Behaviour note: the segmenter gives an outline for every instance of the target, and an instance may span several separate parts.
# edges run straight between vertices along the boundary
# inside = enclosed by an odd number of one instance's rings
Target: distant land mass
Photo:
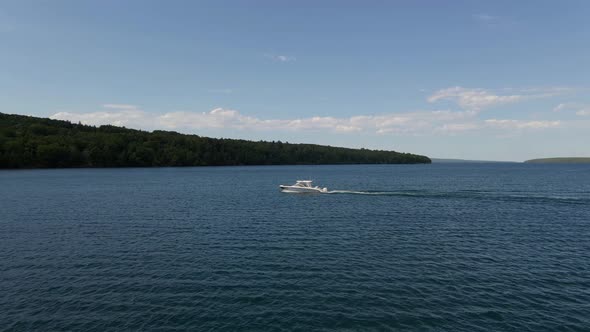
[[[98,127],[72,123],[67,121],[0,113],[0,168],[57,168],[80,167],[136,167],[189,166],[255,165],[339,164],[409,164],[432,163],[427,156],[389,151],[335,147],[310,144],[295,144],[279,142],[253,141],[233,139],[219,139],[159,130],[150,132],[108,125]]]
[[[590,163],[590,157],[561,157],[557,158],[547,158],[533,159],[525,161],[525,163],[556,163],[577,164],[583,164]]]
[[[431,158],[433,164],[434,163],[515,163],[511,161],[497,161],[477,160],[458,159],[438,158]]]

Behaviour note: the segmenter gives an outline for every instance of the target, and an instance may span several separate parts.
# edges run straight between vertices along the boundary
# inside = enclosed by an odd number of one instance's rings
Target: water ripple
[[[410,166],[251,167],[218,168],[28,171],[0,173],[0,253],[0,331],[96,330],[105,331],[136,330],[302,330],[520,331],[584,331],[590,326],[590,200],[590,179],[581,177],[588,173],[555,172],[550,169],[515,165],[448,168],[429,168]],[[372,192],[323,195],[283,195],[275,187],[311,171],[336,188],[370,188]]]

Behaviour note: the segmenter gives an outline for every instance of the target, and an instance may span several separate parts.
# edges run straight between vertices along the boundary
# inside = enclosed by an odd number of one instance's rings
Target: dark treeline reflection
[[[88,167],[125,167],[172,166],[241,165],[319,164],[374,164],[397,163],[431,163],[428,157],[406,153],[361,149],[353,149],[307,144],[294,144],[279,142],[252,141],[229,139],[218,139],[167,131],[157,131],[149,132],[108,125],[97,127],[71,123],[64,121],[0,113],[0,168]]]

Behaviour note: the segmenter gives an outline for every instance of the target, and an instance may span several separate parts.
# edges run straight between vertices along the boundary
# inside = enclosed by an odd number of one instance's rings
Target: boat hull
[[[282,192],[291,193],[321,193],[326,192],[326,190],[321,188],[314,187],[308,188],[303,187],[291,186],[280,185],[280,188]]]

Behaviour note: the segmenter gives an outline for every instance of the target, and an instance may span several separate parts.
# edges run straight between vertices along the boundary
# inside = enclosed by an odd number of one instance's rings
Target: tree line
[[[139,167],[164,166],[260,165],[317,164],[398,164],[431,163],[430,159],[426,156],[390,151],[345,148],[308,144],[294,144],[279,142],[255,141],[209,138],[196,135],[186,135],[175,132],[158,130],[150,132],[107,125],[97,127],[50,119],[0,113],[0,168],[56,168],[79,167]]]

